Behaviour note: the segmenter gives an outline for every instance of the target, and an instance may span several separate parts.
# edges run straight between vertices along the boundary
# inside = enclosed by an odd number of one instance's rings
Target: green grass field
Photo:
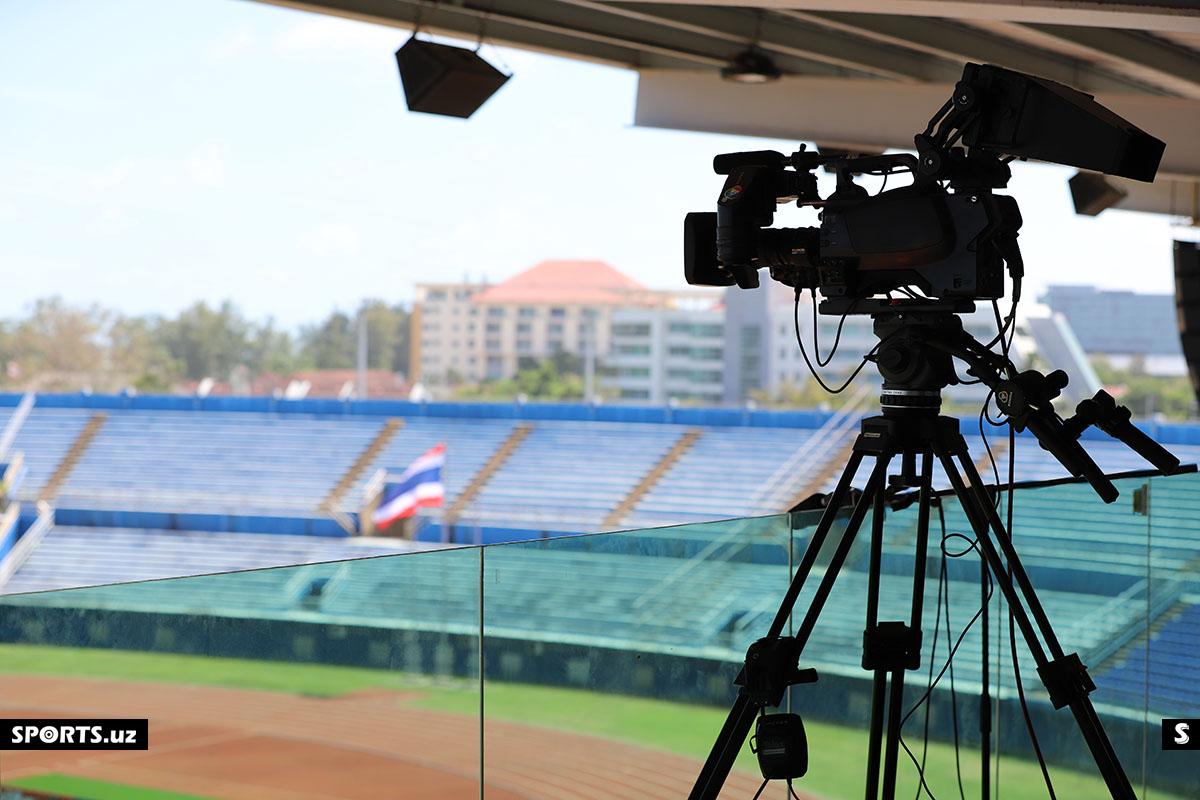
[[[51,793],[82,800],[206,800],[198,796],[145,788],[53,773],[46,774],[4,782],[6,787]]]
[[[430,679],[386,670],[136,652],[0,644],[0,672],[99,677],[246,688],[315,696],[332,696],[365,689],[391,689],[412,693],[411,705],[470,716],[478,713],[478,686],[476,682]],[[702,758],[725,717],[724,709],[585,691],[495,682],[485,685],[486,716],[490,719],[514,721],[595,735]],[[806,721],[812,758],[809,774],[797,786],[832,800],[861,797],[866,745],[865,730]],[[1001,764],[1000,783],[1007,797],[1034,798],[1047,796],[1037,764],[1006,757]],[[959,796],[953,746],[931,742],[925,767],[926,781],[937,798]],[[1093,775],[1062,769],[1052,770],[1057,795],[1062,798],[1098,798],[1106,795],[1102,782]],[[964,793],[967,798],[979,795],[977,755],[972,749],[962,751]],[[916,795],[918,778],[912,764],[902,752],[898,795]],[[739,759],[739,768],[756,771],[754,757],[746,749]],[[907,741],[919,756],[919,734],[913,729]],[[1169,794],[1153,793],[1154,800],[1183,800]]]

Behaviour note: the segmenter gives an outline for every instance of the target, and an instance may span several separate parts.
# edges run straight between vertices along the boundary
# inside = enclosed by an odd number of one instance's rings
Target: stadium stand
[[[408,552],[420,548],[412,543],[385,539],[341,539],[309,536],[57,526],[51,530],[4,589],[11,593],[40,591],[65,585],[87,586],[111,583],[259,568],[287,564],[303,564]]]
[[[1113,700],[1133,708],[1141,707],[1148,696],[1149,711],[1178,716],[1193,716],[1200,711],[1200,695],[1194,679],[1195,647],[1200,638],[1200,605],[1195,597],[1190,597],[1165,614],[1152,628],[1149,640],[1130,647],[1111,669],[1102,676],[1101,682]]]
[[[782,498],[817,479],[834,480],[857,419],[819,412],[769,412],[734,409],[678,409],[571,405],[423,404],[402,402],[280,401],[267,398],[175,398],[43,394],[15,436],[15,449],[24,453],[28,474],[17,496],[31,508],[55,481],[58,519],[69,530],[94,527],[96,548],[102,549],[111,529],[113,538],[146,535],[148,553],[159,547],[163,529],[255,534],[347,533],[328,516],[339,509],[349,521],[363,507],[365,490],[380,471],[396,473],[436,443],[446,444],[445,508],[423,510],[414,537],[425,542],[486,542],[750,516],[786,508]],[[1138,533],[1119,526],[1082,485],[1043,509],[1033,497],[1018,507],[1017,534],[1036,563],[1066,571],[1135,575],[1141,566]],[[115,561],[103,578],[66,568],[57,579],[41,570],[51,559],[32,557],[10,586],[61,586],[153,576]],[[1156,567],[1186,564],[1198,556],[1186,526],[1163,532],[1154,555]],[[1019,475],[1033,479],[1062,476],[1061,467],[1024,435],[1017,448]],[[1200,428],[1164,425],[1153,431],[1186,462],[1200,459]],[[1084,565],[1072,555],[1080,519],[1093,523],[1108,537],[1105,549]],[[1125,447],[1096,438],[1087,443],[1103,467],[1111,471],[1143,466]],[[963,424],[977,461],[987,463],[974,421]],[[86,541],[53,535],[40,547],[87,547]],[[0,422],[6,422],[21,397],[1,395]],[[248,554],[246,562],[222,561],[212,569],[269,565]],[[281,550],[275,563],[322,560]],[[340,509],[322,507],[336,487]],[[184,575],[183,566],[157,575]],[[448,509],[454,510],[452,525],[443,524]]]

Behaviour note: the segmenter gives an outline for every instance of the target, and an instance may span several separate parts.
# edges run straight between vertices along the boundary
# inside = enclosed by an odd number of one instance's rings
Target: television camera
[[[826,298],[863,298],[910,286],[918,286],[928,298],[986,300],[1002,298],[1005,265],[1016,282],[1024,271],[1016,238],[1022,221],[1015,199],[992,192],[1008,186],[1011,158],[1036,159],[1144,181],[1153,181],[1165,144],[1125,121],[1086,95],[1057,83],[989,65],[967,64],[952,96],[914,139],[916,152],[858,156],[800,150],[788,156],[772,151],[723,154],[714,158],[714,171],[726,177],[715,212],[690,213],[685,220],[685,277],[692,285],[757,287],[759,269],[768,268],[772,278],[797,289],[819,289]],[[789,202],[822,209],[819,227],[771,228],[776,205]],[[855,175],[890,175],[910,173],[911,184],[872,194],[855,182]],[[815,169],[824,168],[836,174],[836,188],[825,198],[819,197]],[[828,313],[840,313],[841,304],[833,303]]]

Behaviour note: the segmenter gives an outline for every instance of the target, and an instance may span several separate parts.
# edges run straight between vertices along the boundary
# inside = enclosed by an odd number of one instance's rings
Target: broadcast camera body
[[[1024,269],[1016,239],[1022,220],[1015,199],[992,192],[1008,186],[1011,158],[1032,158],[1145,181],[1153,180],[1165,145],[1095,102],[1092,97],[1057,83],[989,65],[967,64],[952,96],[914,139],[916,152],[855,157],[800,150],[790,156],[771,151],[724,154],[714,158],[714,172],[727,176],[715,212],[691,213],[685,219],[685,277],[692,285],[757,287],[759,269],[768,267],[772,278],[797,289],[819,289],[825,298],[865,298],[909,286],[918,286],[929,299],[989,300],[1003,297],[1005,266],[1018,285]],[[791,202],[822,209],[819,228],[771,229],[776,204]],[[871,195],[854,181],[855,174],[888,175],[910,172],[912,184]],[[824,199],[818,195],[815,169],[824,168],[837,174],[836,189]],[[822,307],[825,313],[844,313],[845,305],[834,303]]]

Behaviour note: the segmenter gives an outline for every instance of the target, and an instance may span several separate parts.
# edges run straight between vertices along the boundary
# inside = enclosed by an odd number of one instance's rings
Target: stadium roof
[[[412,29],[419,16],[425,30],[475,40],[484,32],[489,41],[633,69],[640,73],[635,121],[637,125],[770,136],[861,149],[912,148],[912,137],[944,101],[966,60],[993,63],[1055,79],[1096,95],[1099,100],[1167,142],[1162,168],[1154,186],[1120,180],[1129,195],[1117,206],[1200,218],[1200,35],[1200,4],[1192,0],[1127,0],[1118,3],[1081,0],[761,0],[754,7],[731,0],[702,4],[584,0],[457,0],[441,4],[418,0],[261,0],[269,3]],[[779,82],[750,86],[721,81],[720,69],[753,42],[785,73]]]
[[[551,260],[542,262],[473,296],[471,302],[487,304],[536,304],[553,303],[575,305],[624,305],[638,302],[639,295],[649,299],[652,292],[635,280],[602,261],[586,260]]]

